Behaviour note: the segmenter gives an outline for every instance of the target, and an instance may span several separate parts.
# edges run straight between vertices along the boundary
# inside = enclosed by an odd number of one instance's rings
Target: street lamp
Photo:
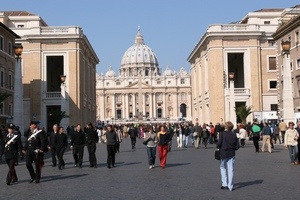
[[[20,131],[24,131],[23,111],[23,93],[22,74],[21,63],[22,59],[21,57],[23,50],[23,46],[20,44],[15,44],[14,48],[15,58],[16,60],[15,64],[14,77],[14,86],[13,115],[13,122],[15,126],[19,126],[20,127],[19,129]]]
[[[292,81],[291,72],[290,61],[289,52],[290,54],[291,42],[289,41],[282,41],[281,43],[283,58],[283,87],[282,94],[284,91],[284,95],[282,95],[283,105],[283,119],[286,121],[294,121],[294,104],[293,100]]]
[[[60,75],[61,87],[61,112],[66,112],[66,82],[65,84],[66,79],[66,75]],[[67,127],[64,117],[61,121],[61,126],[65,128]]]
[[[235,107],[235,103],[234,86],[234,81],[235,73],[233,72],[229,72],[228,74],[230,82],[230,107],[229,105],[230,113],[229,111],[230,120],[234,125],[235,128],[236,126],[236,118]]]

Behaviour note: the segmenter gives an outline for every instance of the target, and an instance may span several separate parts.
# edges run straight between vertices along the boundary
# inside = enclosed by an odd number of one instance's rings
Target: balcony
[[[243,96],[248,96],[249,98],[250,94],[250,89],[246,88],[234,88],[234,94],[236,97],[240,96],[245,97]],[[225,96],[230,96],[230,88],[227,88],[225,91]]]
[[[46,92],[46,98],[49,99],[58,99],[59,98],[60,100],[61,96],[61,92]]]

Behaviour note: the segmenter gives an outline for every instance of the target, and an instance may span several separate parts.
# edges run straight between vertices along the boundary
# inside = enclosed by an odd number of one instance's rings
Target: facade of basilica
[[[166,70],[162,72],[159,66],[157,58],[153,50],[144,43],[144,40],[139,29],[134,44],[126,50],[121,60],[121,66],[118,74],[110,67],[108,71],[104,74],[96,74],[96,91],[97,113],[97,120],[114,123],[120,122],[149,121],[155,121],[174,122],[182,120],[191,120],[191,90],[190,73],[181,68],[179,72],[172,71],[168,65]]]

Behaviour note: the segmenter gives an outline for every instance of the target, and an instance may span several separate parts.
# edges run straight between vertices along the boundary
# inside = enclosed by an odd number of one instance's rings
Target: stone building
[[[237,120],[234,109],[240,106],[252,106],[252,112],[272,112],[271,119],[277,119],[278,98],[277,89],[276,46],[275,40],[272,36],[279,26],[279,21],[284,9],[261,9],[261,10],[250,12],[241,20],[237,22],[226,24],[210,25],[205,33],[197,43],[190,54],[188,60],[191,65],[192,108],[192,116],[194,120],[197,118],[201,121],[206,123],[211,122],[215,123],[230,120],[235,124]],[[229,74],[233,72],[235,75],[233,80],[232,89],[230,86]],[[246,121],[253,121],[253,115],[249,115]]]
[[[111,122],[117,122],[148,121],[168,121],[173,122],[177,121],[181,118],[185,120],[191,120],[191,95],[190,74],[182,68],[177,72],[171,70],[169,65],[163,73],[159,67],[158,60],[153,50],[144,43],[144,39],[139,30],[136,36],[134,44],[126,50],[121,60],[121,66],[118,74],[112,70],[111,66],[105,74],[97,75],[97,119],[102,121]]]
[[[10,29],[0,20],[0,100],[1,98],[0,107],[0,125],[5,125],[12,122],[9,121],[12,119],[13,111],[13,103],[14,87],[13,83],[15,66],[14,49],[15,39],[20,37]],[[8,97],[4,100],[2,102],[2,98],[7,95]]]
[[[272,35],[276,41],[277,45],[277,57],[278,85],[278,94],[279,118],[284,120],[285,122],[294,121],[300,121],[300,56],[299,52],[300,44],[299,45],[300,37],[299,35],[300,31],[300,5],[293,6],[295,7],[285,9],[281,17],[280,21],[280,25],[276,32]],[[282,42],[289,42],[289,51],[284,51],[282,44]]]
[[[40,126],[50,130],[54,121],[54,113],[59,113],[63,111],[70,117],[61,120],[61,125],[65,127],[68,125],[75,125],[78,123],[84,124],[88,122],[95,122],[96,116],[96,82],[95,78],[96,70],[96,65],[100,62],[87,37],[83,32],[82,28],[77,26],[48,26],[44,20],[39,16],[25,11],[11,11],[7,12],[0,12],[0,18],[2,22],[21,37],[16,42],[23,44],[22,65],[22,78],[24,90],[24,124],[27,125],[31,119],[40,121]]]

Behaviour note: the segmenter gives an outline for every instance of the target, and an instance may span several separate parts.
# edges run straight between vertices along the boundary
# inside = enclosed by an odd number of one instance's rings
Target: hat
[[[16,127],[12,124],[9,124],[8,129],[14,129]]]
[[[31,120],[30,125],[34,124],[37,125],[38,124],[37,121],[32,121]]]

